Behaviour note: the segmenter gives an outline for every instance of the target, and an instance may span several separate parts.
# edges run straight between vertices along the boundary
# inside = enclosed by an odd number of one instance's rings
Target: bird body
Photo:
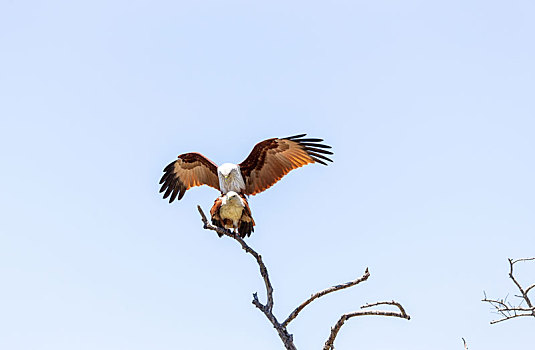
[[[254,230],[255,223],[252,217],[250,209],[247,200],[244,195],[241,195],[233,191],[229,191],[228,193],[221,196],[216,199],[210,211],[212,223],[214,225],[223,228],[237,230],[241,238],[242,237],[249,236]]]

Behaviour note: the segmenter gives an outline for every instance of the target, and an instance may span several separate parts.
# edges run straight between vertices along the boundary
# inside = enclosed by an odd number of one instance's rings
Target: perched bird
[[[241,195],[233,191],[229,191],[229,192],[217,198],[214,203],[210,211],[212,224],[218,227],[229,229],[234,229],[234,232],[238,231],[239,236],[243,238],[250,235],[254,230],[255,223],[252,217],[250,208],[244,195]],[[218,236],[222,236],[218,231]]]
[[[257,144],[247,158],[239,164],[226,163],[218,166],[209,159],[198,153],[186,153],[179,155],[177,159],[165,167],[163,176],[160,181],[161,186],[160,193],[164,192],[163,198],[169,198],[170,203],[176,199],[180,200],[184,195],[186,190],[196,186],[207,185],[220,191],[223,195],[233,191],[242,195],[254,195],[268,189],[290,171],[310,163],[328,164],[323,161],[333,162],[326,155],[334,154],[327,150],[332,147],[321,143],[323,139],[311,138],[304,138],[304,134],[283,138],[273,138],[265,140]]]

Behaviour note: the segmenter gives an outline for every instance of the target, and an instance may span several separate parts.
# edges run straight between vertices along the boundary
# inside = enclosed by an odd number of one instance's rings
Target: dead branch
[[[212,230],[218,233],[232,238],[238,242],[244,250],[255,258],[259,266],[261,275],[264,280],[266,289],[267,301],[265,305],[260,302],[256,293],[253,294],[253,299],[252,303],[260,310],[261,310],[271,323],[278,333],[287,350],[297,350],[293,342],[293,337],[278,321],[272,312],[273,306],[273,289],[269,277],[267,269],[262,259],[261,255],[248,246],[240,236],[225,229],[214,226],[208,223],[208,221],[201,207],[198,205],[197,207],[202,219],[204,225],[204,229]]]
[[[283,323],[282,326],[287,326],[292,320],[296,318],[300,311],[301,311],[314,300],[327,294],[347,288],[354,286],[368,279],[370,275],[368,268],[367,267],[364,273],[360,278],[355,280],[342,284],[331,287],[321,291],[314,294],[308,299],[297,307],[288,317]]]
[[[253,293],[253,299],[252,303],[263,313],[277,331],[279,336],[287,350],[297,350],[293,342],[293,335],[287,331],[287,326],[292,320],[296,318],[301,311],[314,300],[330,293],[351,287],[367,280],[371,276],[367,267],[362,277],[355,280],[328,288],[314,294],[308,299],[297,307],[286,319],[283,323],[279,322],[273,313],[273,288],[270,281],[267,269],[262,259],[262,256],[254,250],[237,234],[221,228],[211,225],[200,206],[197,207],[204,225],[204,229],[215,231],[219,234],[227,236],[236,240],[247,253],[253,256],[259,265],[260,273],[265,283],[267,300],[265,305],[259,301],[257,293]],[[393,300],[389,302],[378,302],[361,306],[362,309],[379,305],[387,304],[396,306],[401,312],[383,311],[377,310],[357,311],[352,313],[344,314],[337,323],[331,330],[331,335],[325,344],[324,349],[334,349],[333,344],[337,334],[344,322],[351,317],[366,315],[389,316],[410,319],[401,305]]]
[[[530,285],[525,290],[514,275],[514,265],[519,262],[531,261],[535,260],[535,256],[530,258],[525,258],[514,260],[509,258],[508,261],[510,266],[509,277],[520,292],[520,295],[517,295],[521,300],[519,304],[515,306],[510,303],[506,299],[488,299],[485,293],[482,302],[487,302],[493,306],[501,318],[492,321],[489,323],[493,324],[514,318],[530,316],[535,318],[535,309],[528,294],[535,286],[535,284]],[[521,305],[526,302],[527,308]]]
[[[323,350],[334,350],[334,342],[337,335],[344,323],[349,319],[353,317],[360,316],[370,316],[368,315],[381,316],[396,317],[405,319],[410,320],[410,317],[399,303],[394,301],[385,301],[383,302],[379,302],[368,304],[361,306],[361,309],[372,307],[379,305],[393,305],[397,307],[400,311],[399,312],[376,310],[357,311],[350,313],[345,314],[341,316],[337,323],[331,328],[331,332],[329,337],[325,343]]]

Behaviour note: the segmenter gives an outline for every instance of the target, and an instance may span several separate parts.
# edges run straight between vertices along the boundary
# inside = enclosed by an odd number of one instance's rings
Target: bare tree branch
[[[314,300],[327,294],[347,288],[354,286],[368,279],[370,275],[368,268],[367,267],[364,273],[360,278],[355,280],[342,284],[331,287],[321,291],[314,294],[308,299],[297,307],[288,317],[282,324],[283,326],[287,326],[292,320],[296,318],[300,311],[301,311]]]
[[[316,299],[327,294],[354,286],[367,280],[371,276],[367,267],[362,277],[355,280],[328,288],[314,294],[294,310],[283,323],[279,322],[273,313],[273,288],[270,281],[267,269],[262,259],[261,255],[251,248],[239,235],[228,230],[211,225],[200,206],[197,206],[199,212],[205,229],[215,231],[219,234],[227,236],[237,241],[246,252],[254,257],[259,265],[260,273],[265,283],[267,300],[265,305],[259,301],[257,293],[253,293],[253,299],[252,303],[263,313],[277,331],[279,336],[287,350],[297,350],[293,342],[293,335],[287,331],[287,325],[308,305]],[[357,311],[352,313],[344,314],[337,323],[331,330],[331,335],[325,344],[324,349],[334,349],[333,344],[335,338],[344,322],[348,319],[357,316],[368,315],[389,316],[410,319],[401,305],[394,301],[388,301],[369,304],[360,307],[363,309],[379,305],[395,305],[401,312],[383,311],[377,310]],[[329,347],[326,346],[329,342]]]
[[[519,317],[530,316],[534,316],[531,314],[516,314],[509,316],[505,316],[505,317],[500,319],[491,321],[490,324],[494,324],[511,319]]]
[[[514,264],[518,262],[527,261],[535,260],[535,257],[530,257],[528,258],[523,258],[512,261],[512,264]],[[511,259],[510,259],[508,260],[513,260]]]
[[[208,223],[207,219],[200,206],[198,206],[199,213],[201,214],[202,220],[204,224],[204,229],[213,230],[219,233],[230,237],[236,240],[242,247],[246,252],[250,254],[256,259],[259,266],[261,275],[263,278],[266,286],[267,302],[265,306],[268,311],[271,312],[273,308],[273,290],[265,264],[263,263],[261,255],[248,246],[242,238],[238,235],[222,228],[217,227],[212,225]]]
[[[264,305],[260,302],[256,293],[253,294],[253,299],[252,303],[260,310],[262,311],[277,331],[287,350],[297,350],[293,342],[293,336],[289,334],[285,327],[280,324],[272,312],[274,302],[273,301],[273,289],[269,277],[267,269],[262,259],[261,255],[248,246],[240,236],[225,229],[214,226],[208,223],[208,221],[201,207],[198,205],[197,207],[202,219],[204,225],[204,229],[212,230],[218,233],[232,238],[238,242],[246,252],[252,255],[256,260],[259,266],[261,275],[265,282],[267,299],[266,305]]]
[[[530,290],[534,288],[535,286],[535,284],[530,285],[527,289],[526,287],[525,293],[528,294]]]
[[[360,316],[370,316],[368,315],[381,316],[396,317],[405,319],[410,320],[410,317],[399,303],[394,301],[385,301],[383,302],[379,302],[368,304],[361,306],[361,310],[362,309],[384,304],[393,305],[397,306],[400,312],[376,310],[356,311],[351,313],[347,313],[341,316],[337,323],[331,328],[331,332],[329,337],[325,343],[323,350],[334,350],[334,342],[338,333],[345,322],[349,319],[353,317]]]
[[[410,320],[410,316],[407,315],[404,309],[401,304],[393,300],[391,301],[387,301],[371,303],[370,303],[360,307],[362,308],[366,308],[373,307],[379,305],[393,305],[397,307],[400,311],[404,319]]]
[[[522,299],[520,303],[516,307],[510,303],[505,299],[496,300],[498,299],[488,299],[485,293],[482,301],[491,304],[502,317],[502,318],[489,322],[493,324],[514,318],[529,316],[535,317],[535,308],[533,305],[531,300],[528,295],[529,291],[535,288],[535,284],[530,285],[525,290],[514,275],[514,265],[519,262],[531,261],[535,260],[535,256],[530,258],[523,258],[515,260],[511,259],[508,260],[510,266],[509,277],[513,282],[521,293],[522,294],[517,296]],[[522,303],[526,303],[528,307],[522,307]]]
[[[465,350],[468,350],[468,347],[467,343],[464,338],[462,338]]]
[[[535,310],[535,306],[534,308],[530,308],[514,307],[509,307],[505,308],[501,308],[496,311],[502,312],[503,311],[525,311],[530,312],[534,310]]]

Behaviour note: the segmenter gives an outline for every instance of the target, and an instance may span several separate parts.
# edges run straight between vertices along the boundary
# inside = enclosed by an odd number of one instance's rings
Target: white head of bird
[[[230,191],[225,195],[226,203],[224,204],[228,204],[235,205],[243,207],[243,204],[241,198],[238,193],[234,192],[235,191]]]
[[[225,194],[231,191],[238,192],[242,192],[245,188],[245,183],[238,165],[230,163],[224,163],[217,168],[218,178],[219,178],[220,190]]]

